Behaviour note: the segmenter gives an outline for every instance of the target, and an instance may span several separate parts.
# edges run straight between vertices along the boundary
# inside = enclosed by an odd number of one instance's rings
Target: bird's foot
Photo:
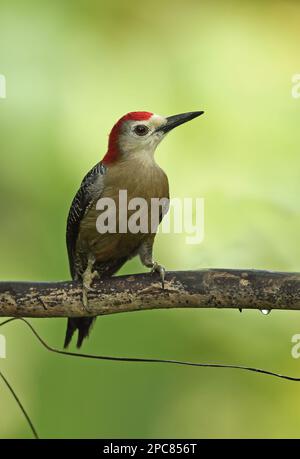
[[[82,299],[83,309],[88,312],[89,311],[88,304],[88,291],[84,285],[83,284],[82,293]]]
[[[83,277],[83,283],[82,300],[84,309],[88,312],[91,312],[89,311],[88,302],[88,292],[94,291],[94,290],[91,286],[95,278],[99,278],[99,275],[97,271],[92,271],[85,273]]]
[[[83,287],[88,291],[92,291],[94,290],[91,286],[94,280],[94,279],[99,278],[99,274],[97,271],[93,271],[88,273],[83,276]]]
[[[151,271],[152,273],[156,272],[157,273],[160,275],[161,285],[162,283],[162,288],[164,291],[165,274],[165,268],[157,263],[158,262],[154,262]]]

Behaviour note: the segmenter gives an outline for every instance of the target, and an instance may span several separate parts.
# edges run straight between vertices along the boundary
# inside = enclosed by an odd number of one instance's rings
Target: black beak
[[[194,112],[190,112],[176,115],[165,118],[167,119],[167,123],[165,125],[158,128],[157,131],[161,131],[164,133],[166,133],[178,126],[191,120],[203,114],[205,112],[203,111],[198,111]]]

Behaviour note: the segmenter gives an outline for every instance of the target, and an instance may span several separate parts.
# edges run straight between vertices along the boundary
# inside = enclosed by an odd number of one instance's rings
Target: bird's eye
[[[143,125],[138,125],[136,126],[135,126],[134,130],[135,134],[139,135],[140,136],[144,136],[149,132],[149,128],[147,126]]]

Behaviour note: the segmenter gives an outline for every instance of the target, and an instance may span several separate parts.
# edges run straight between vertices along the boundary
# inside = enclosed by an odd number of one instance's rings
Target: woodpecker
[[[159,167],[154,158],[156,147],[169,131],[178,126],[203,114],[203,110],[166,117],[143,111],[127,113],[114,125],[110,133],[107,152],[101,161],[94,166],[84,178],[79,189],[72,202],[69,213],[67,223],[66,239],[71,276],[73,280],[82,282],[82,296],[83,307],[88,311],[88,296],[93,280],[98,277],[104,278],[115,274],[125,262],[134,256],[139,254],[142,264],[153,271],[159,273],[163,287],[165,271],[162,265],[153,260],[152,254],[155,232],[141,233],[109,233],[101,234],[97,231],[96,222],[99,211],[95,208],[99,199],[107,197],[114,199],[118,207],[118,196],[119,190],[126,190],[129,198],[141,197],[150,202],[151,198],[168,199],[169,195],[168,179],[164,171]],[[77,347],[81,347],[83,341],[88,335],[95,318],[90,316],[81,318],[69,318],[68,321],[64,347],[68,346],[75,331],[78,330]]]

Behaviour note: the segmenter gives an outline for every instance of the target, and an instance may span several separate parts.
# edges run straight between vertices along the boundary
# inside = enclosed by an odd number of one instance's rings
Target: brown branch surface
[[[156,274],[140,274],[114,277],[97,281],[93,284],[94,290],[89,295],[89,311],[84,309],[82,303],[82,293],[80,284],[73,282],[34,283],[30,282],[0,282],[0,316],[7,317],[68,317],[93,316],[142,310],[169,308],[227,308],[300,310],[300,273],[290,273],[250,270],[208,269],[210,270],[167,272],[164,291]]]

